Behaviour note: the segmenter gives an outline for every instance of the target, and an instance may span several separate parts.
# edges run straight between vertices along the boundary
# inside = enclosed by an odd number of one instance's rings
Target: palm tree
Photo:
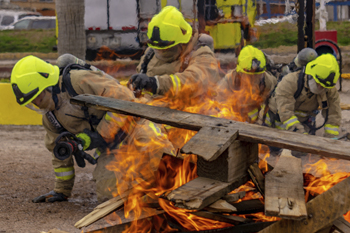
[[[58,28],[58,55],[61,55],[65,53],[69,53],[74,55],[79,58],[85,60],[86,46],[86,39],[84,23],[84,19],[85,7],[84,0],[56,0],[56,9]]]

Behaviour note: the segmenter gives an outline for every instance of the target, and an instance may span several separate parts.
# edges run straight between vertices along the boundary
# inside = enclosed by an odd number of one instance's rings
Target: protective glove
[[[308,134],[305,130],[303,126],[301,125],[294,125],[292,126],[287,130],[290,131],[304,134]]]
[[[136,90],[141,90],[146,89],[144,90],[154,93],[152,94],[156,94],[157,92],[158,87],[156,78],[154,77],[150,77],[145,74],[141,73],[142,74],[136,74],[131,77],[129,81],[129,84],[132,84],[135,91]]]
[[[54,202],[58,201],[59,202],[63,201],[67,201],[68,197],[61,193],[57,193],[53,190],[43,195],[41,195],[33,199],[32,202],[36,203],[45,202]]]
[[[76,137],[80,139],[84,142],[83,150],[90,150],[99,147],[103,148],[107,146],[107,144],[100,134],[97,131],[93,132],[88,129],[84,129],[82,133],[77,134]]]

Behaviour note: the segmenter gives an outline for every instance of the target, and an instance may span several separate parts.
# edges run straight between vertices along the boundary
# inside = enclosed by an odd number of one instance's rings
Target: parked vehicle
[[[146,47],[148,23],[154,15],[167,5],[172,5],[179,8],[189,23],[199,29],[201,33],[209,33],[214,39],[214,47],[216,50],[229,49],[239,52],[239,48],[244,45],[245,41],[251,39],[256,12],[256,0],[217,0],[201,1],[195,4],[190,0],[183,1],[173,0],[105,0],[101,1],[91,0],[85,0],[85,14],[86,42],[87,48],[86,59],[91,60],[95,59],[97,53],[101,53],[100,48],[107,48],[106,52],[112,53],[114,57],[124,57],[139,58],[142,54]]]
[[[41,16],[37,17],[29,16],[31,17],[26,17],[14,23],[13,23],[4,29],[10,30],[12,29],[16,30],[31,29],[52,29],[56,27],[56,18],[55,16],[49,17],[51,16]]]
[[[36,16],[34,17],[41,16],[41,14],[37,12],[17,11],[4,10],[0,10],[0,30],[3,30],[10,25],[25,17],[32,16]]]

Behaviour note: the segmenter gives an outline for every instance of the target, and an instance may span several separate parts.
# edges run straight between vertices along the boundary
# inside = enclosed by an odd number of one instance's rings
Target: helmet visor
[[[22,93],[17,84],[12,84],[12,87],[16,97],[17,102],[21,105],[25,105],[27,103],[32,101],[39,93],[39,89],[38,87],[26,94]]]

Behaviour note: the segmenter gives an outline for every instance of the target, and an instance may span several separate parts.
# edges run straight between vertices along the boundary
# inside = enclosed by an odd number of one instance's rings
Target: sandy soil
[[[43,139],[45,132],[41,126],[12,126],[0,125],[0,133],[1,141],[0,152],[2,161],[0,168],[0,233],[33,233],[48,232],[51,228],[73,233],[81,231],[74,227],[75,223],[93,210],[98,203],[94,190],[94,184],[92,177],[93,166],[89,165],[83,169],[76,166],[76,180],[72,197],[68,202],[54,203],[44,203],[36,204],[31,202],[32,198],[47,192],[53,189],[54,179],[54,175],[51,163],[51,156],[44,146]],[[344,80],[343,90],[340,94],[342,103],[350,104],[350,80]],[[342,128],[343,132],[350,132],[350,111],[344,109],[343,113]],[[303,159],[303,164],[313,163],[321,158],[317,156],[310,156]],[[341,161],[342,169],[350,172],[350,167],[348,162]],[[276,159],[269,159],[272,164],[276,163]],[[338,163],[338,161],[331,161],[331,163]]]

